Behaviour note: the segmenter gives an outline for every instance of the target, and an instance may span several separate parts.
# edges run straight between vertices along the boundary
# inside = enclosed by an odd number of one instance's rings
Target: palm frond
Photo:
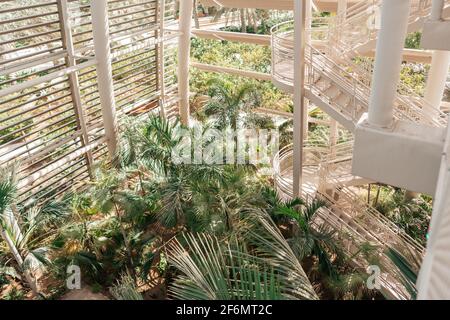
[[[114,298],[118,300],[144,300],[142,294],[138,291],[135,283],[132,277],[128,273],[124,273],[114,286],[109,289]]]
[[[280,276],[273,267],[267,264],[264,259],[248,254],[244,247],[234,242],[230,244],[221,244],[216,237],[204,234],[193,235],[188,233],[183,235],[188,248],[184,248],[180,242],[176,241],[169,245],[169,261],[183,274],[176,278],[175,282],[169,289],[172,296],[177,299],[198,300],[270,300],[288,298],[283,292],[283,282]]]
[[[416,284],[418,275],[414,270],[412,265],[405,259],[403,255],[396,250],[392,248],[387,248],[386,254],[397,268],[398,268],[402,282],[405,287],[413,300],[417,297],[417,291]]]
[[[297,257],[290,246],[281,233],[279,229],[270,217],[264,210],[256,208],[251,208],[247,213],[247,221],[253,226],[246,232],[245,239],[255,246],[259,256],[265,257],[270,261],[271,265],[275,266],[279,269],[280,273],[286,275],[290,282],[286,284],[289,294],[301,299],[317,299],[317,296],[302,267]]]

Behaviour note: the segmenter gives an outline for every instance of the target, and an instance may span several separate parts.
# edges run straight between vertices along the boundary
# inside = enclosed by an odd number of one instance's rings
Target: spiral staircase
[[[368,184],[370,181],[349,174],[351,163],[352,141],[339,144],[334,147],[322,147],[306,144],[304,150],[305,155],[303,173],[302,198],[309,202],[318,198],[325,200],[326,206],[320,209],[316,220],[317,226],[325,224],[336,230],[335,238],[343,245],[344,251],[348,257],[352,257],[355,266],[364,269],[371,264],[369,260],[358,255],[361,247],[367,244],[374,248],[374,252],[371,258],[375,257],[376,263],[382,271],[380,282],[383,295],[391,299],[410,299],[409,293],[402,284],[397,270],[385,253],[387,248],[392,248],[401,253],[410,264],[414,266],[422,259],[425,248],[375,209],[367,204],[352,190],[351,186]],[[279,151],[273,160],[274,176],[277,190],[281,197],[289,201],[293,196],[292,164],[293,160],[293,146],[289,145]]]
[[[318,197],[326,201],[327,206],[320,210],[317,223],[329,225],[338,231],[337,235],[349,257],[354,257],[363,243],[369,243],[377,247],[377,254],[383,273],[381,281],[383,295],[393,299],[407,299],[411,296],[401,282],[399,272],[384,252],[388,248],[393,248],[400,252],[411,265],[415,266],[423,257],[425,248],[375,209],[361,200],[351,187],[370,183],[370,181],[351,175],[352,141],[332,147],[319,147],[306,143],[304,148],[302,197],[309,201]],[[381,2],[375,0],[359,2],[347,9],[346,16],[338,16],[329,21],[326,45],[319,48],[314,45],[306,45],[305,56],[305,97],[311,102],[348,130],[354,132],[357,122],[368,109],[371,90],[370,85],[371,69],[354,61],[356,56],[374,49],[377,37],[377,30],[368,23]],[[294,23],[290,21],[272,27],[272,81],[280,89],[289,93],[294,93]],[[427,103],[424,99],[400,83],[394,105],[394,118],[434,127],[446,127],[448,116]],[[291,145],[279,150],[273,161],[276,187],[280,195],[286,199],[293,198],[293,147]],[[412,4],[408,32],[419,30],[431,10],[431,0],[414,0]],[[356,266],[367,267],[369,261],[359,258],[354,261]],[[444,12],[450,11],[450,1],[447,1]],[[315,36],[313,28],[308,31],[313,41]]]

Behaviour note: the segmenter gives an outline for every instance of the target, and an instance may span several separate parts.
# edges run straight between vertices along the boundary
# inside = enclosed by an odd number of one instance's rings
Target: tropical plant
[[[375,208],[387,217],[414,239],[422,244],[426,243],[429,224],[431,219],[432,206],[431,199],[423,195],[421,195],[414,199],[408,199],[405,195],[405,191],[397,188],[385,187],[380,187],[381,189],[379,199],[375,205]]]
[[[281,234],[265,212],[261,210],[250,210],[248,218],[241,232],[233,235],[225,241],[221,241],[217,237],[205,234],[184,234],[182,242],[176,241],[168,245],[169,261],[180,273],[169,289],[172,296],[179,299],[219,299],[236,300],[289,299],[318,299],[300,264]]]
[[[130,275],[125,273],[121,277],[117,282],[110,290],[111,294],[113,295],[115,299],[120,300],[143,300],[143,296],[137,289],[134,280]]]
[[[413,264],[404,258],[405,257],[396,250],[392,248],[388,248],[386,251],[386,254],[390,259],[398,270],[400,277],[402,283],[410,295],[411,299],[417,299],[417,290],[416,286],[418,275],[416,270],[419,270],[420,266],[420,262],[418,261],[413,262]]]
[[[210,95],[212,97],[204,107],[204,111],[207,116],[212,116],[216,117],[216,127],[220,129],[224,129],[228,127],[236,130],[238,126],[239,115],[244,111],[246,111],[258,105],[258,101],[253,98],[249,99],[249,96],[252,91],[252,86],[249,84],[237,87],[230,83],[216,79],[212,79],[208,82]]]
[[[274,214],[287,217],[291,219],[296,223],[293,229],[292,237],[288,240],[299,259],[303,261],[307,265],[311,265],[311,257],[317,258],[320,271],[324,272],[329,275],[333,275],[336,271],[333,266],[332,261],[332,255],[341,254],[335,240],[334,236],[336,232],[324,224],[316,225],[315,220],[318,211],[325,206],[325,202],[318,200],[314,200],[309,204],[305,203],[302,199],[296,199],[277,207]]]
[[[24,280],[35,296],[39,295],[35,274],[45,268],[50,262],[48,255],[50,239],[56,235],[57,225],[61,223],[67,211],[66,203],[53,201],[50,201],[40,205],[34,205],[28,208],[23,207],[18,207],[15,202],[16,186],[16,169],[12,167],[9,171],[5,170],[1,170],[0,175],[0,233],[7,246],[7,253],[14,259],[15,263],[13,266],[17,271],[15,278]]]

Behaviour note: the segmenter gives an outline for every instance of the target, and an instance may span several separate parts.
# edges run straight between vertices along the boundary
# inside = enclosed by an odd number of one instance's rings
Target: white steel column
[[[179,27],[182,34],[179,38],[178,53],[178,86],[180,101],[179,106],[181,122],[187,126],[189,123],[189,116],[190,112],[189,101],[189,76],[190,54],[191,31],[192,27],[193,4],[193,0],[181,0],[180,3]]]
[[[113,84],[111,60],[110,47],[109,21],[108,16],[107,0],[96,0],[91,2],[92,25],[95,55],[97,62],[97,77],[99,94],[105,131],[105,135],[107,139],[107,144],[110,156],[113,157],[116,155],[118,139],[117,131],[116,110]]]
[[[338,139],[339,132],[338,129],[338,124],[336,120],[332,118],[330,118],[330,134],[329,136],[331,149],[332,151],[332,156],[335,156],[335,152]],[[347,0],[338,0],[337,15],[338,20],[338,24],[342,24],[344,23],[346,19],[347,9],[347,4],[348,6]]]
[[[60,23],[63,47],[67,52],[67,56],[65,60],[68,67],[72,67],[76,65],[75,52],[70,21],[70,17],[68,4],[68,0],[60,0],[57,4],[60,17]],[[79,84],[79,79],[77,71],[69,74],[68,78],[71,91],[72,102],[74,106],[78,125],[82,133],[82,142],[83,146],[89,146],[89,139],[88,130],[86,124],[85,115],[82,106]],[[89,174],[91,178],[93,177],[92,166],[94,162],[91,150],[85,153]]]
[[[373,74],[371,95],[369,107],[368,120],[370,124],[381,127],[390,127],[393,122],[393,104],[396,93],[400,75],[402,57],[408,24],[410,8],[410,0],[383,0],[381,11],[381,28],[378,34],[376,49],[374,74]]]
[[[445,0],[433,0],[432,3],[432,5],[430,19],[435,21],[437,20],[441,20],[443,11],[444,10]]]
[[[435,50],[432,56],[431,68],[429,72],[424,96],[425,100],[438,110],[440,109],[450,65],[450,52]],[[435,21],[441,21],[445,1],[443,0],[433,0],[430,20]]]
[[[449,199],[450,189],[449,183],[450,179],[449,142],[450,144],[450,127],[448,124],[447,129],[446,143],[444,147],[440,171],[435,194],[433,208],[432,216],[429,229],[429,238],[427,242],[427,250],[420,271],[417,283],[418,295],[418,300],[439,299],[450,299],[450,283],[448,275],[450,271],[449,266],[449,256],[450,248],[448,245],[450,237],[448,232],[450,223]],[[449,52],[443,51],[433,51],[431,68],[428,75],[425,97],[426,101],[435,107],[440,109],[446,79],[448,72],[450,61],[450,57]],[[433,4],[430,19],[434,21],[441,21],[444,4],[444,0],[433,0]]]
[[[338,124],[336,120],[332,119],[331,118],[330,127],[330,140],[331,152],[331,156],[334,157],[336,156],[336,147],[338,140],[338,132],[339,134],[338,128]]]
[[[347,0],[338,0],[338,3],[337,14],[339,18],[339,22],[337,23],[341,23],[345,21],[346,20],[347,4]]]
[[[439,110],[440,109],[443,96],[448,75],[448,71],[450,66],[450,52],[446,51],[441,51],[435,50],[432,55],[431,67],[429,71],[427,81],[424,99],[434,107]]]
[[[305,37],[306,39],[305,28],[306,4],[304,0],[295,0],[294,7],[294,124],[293,141],[294,145],[293,156],[293,193],[294,197],[300,197],[302,188],[303,145],[304,145],[303,123],[304,115],[304,85],[305,57]]]
[[[427,242],[426,253],[421,266],[416,286],[418,291],[417,300],[444,299],[450,299],[450,277],[448,276],[450,272],[450,234],[449,230],[450,224],[450,126],[447,126],[447,132],[445,146],[443,152],[438,182],[433,202],[433,210],[429,230],[429,238]]]
[[[307,33],[306,31],[306,36],[305,41],[308,46],[310,46],[312,42],[312,17],[313,19],[312,10],[312,0],[305,0],[305,22]],[[304,135],[303,139],[306,140],[308,139],[309,127],[309,100],[305,99],[304,100],[304,108],[302,125],[303,129],[303,135]]]

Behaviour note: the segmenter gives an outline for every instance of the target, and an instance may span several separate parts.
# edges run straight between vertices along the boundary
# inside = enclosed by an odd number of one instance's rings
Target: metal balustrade
[[[331,50],[327,49],[324,52],[310,45],[306,46],[305,60],[306,86],[307,91],[334,109],[339,114],[356,124],[363,112],[367,112],[370,96],[370,82],[371,75],[351,59],[344,54],[337,56],[335,51],[340,50],[338,44],[334,41],[329,43],[328,48],[335,48]],[[293,21],[289,21],[272,27],[272,75],[274,83],[283,90],[292,93],[294,80],[293,69],[294,64],[293,35]],[[445,127],[449,117],[444,113],[434,108],[422,98],[414,93],[404,85],[400,84],[398,88],[399,92],[394,103],[394,115],[396,119],[409,121],[437,127]],[[336,87],[340,94],[348,96],[344,105],[334,98],[326,95],[331,86]],[[418,14],[425,10],[416,10]],[[320,78],[326,80],[319,83]]]
[[[347,177],[339,174],[333,176],[334,166],[337,162],[347,161],[351,160],[352,152],[352,140],[332,147],[316,146],[305,143],[304,179],[302,190],[302,196],[308,203],[317,198],[325,200],[327,206],[319,210],[316,220],[317,225],[325,224],[337,231],[336,237],[341,241],[344,250],[348,256],[354,257],[363,243],[370,243],[375,246],[383,270],[385,274],[382,280],[383,293],[392,298],[399,299],[409,299],[409,294],[401,283],[400,273],[385,254],[385,249],[394,248],[404,256],[413,265],[422,260],[425,252],[424,247],[376,210],[362,201],[351,189],[346,187],[342,179]],[[286,200],[292,199],[293,195],[292,175],[293,155],[293,145],[288,145],[280,150],[274,157],[273,162],[274,177],[276,189],[282,198]],[[367,267],[367,261],[360,257],[353,261],[358,266],[362,268]],[[318,181],[311,181],[312,176],[320,176]]]

